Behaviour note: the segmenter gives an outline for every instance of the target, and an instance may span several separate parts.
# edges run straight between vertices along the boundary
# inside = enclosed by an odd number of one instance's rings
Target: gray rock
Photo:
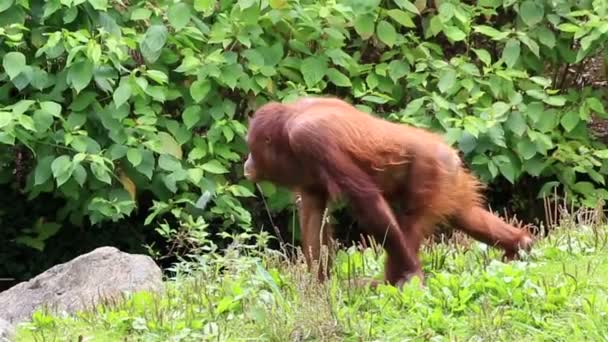
[[[57,265],[26,282],[20,283],[5,291],[0,293],[0,318],[12,324],[30,320],[31,315],[36,309],[45,307],[59,314],[68,314],[87,309],[103,300],[120,298],[123,292],[133,292],[144,290],[159,292],[163,290],[162,273],[160,269],[149,256],[124,253],[113,247],[101,247],[78,257],[66,263]]]
[[[14,329],[14,327],[8,322],[7,321],[0,318],[0,342],[11,341],[13,337]]]

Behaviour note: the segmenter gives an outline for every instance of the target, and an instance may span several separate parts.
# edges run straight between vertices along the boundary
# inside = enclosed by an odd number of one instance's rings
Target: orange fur
[[[251,119],[248,136],[249,156],[245,164],[245,175],[252,180],[268,180],[291,189],[302,196],[300,219],[302,226],[304,251],[309,262],[318,257],[319,246],[327,242],[319,240],[320,210],[329,201],[343,196],[350,202],[368,232],[384,241],[389,256],[385,275],[389,283],[399,283],[415,275],[422,276],[417,253],[421,242],[438,223],[448,222],[458,224],[460,229],[477,239],[503,248],[509,257],[513,257],[520,248],[530,248],[532,240],[528,233],[509,225],[482,207],[481,185],[477,179],[463,168],[456,150],[445,143],[441,136],[422,129],[389,122],[359,110],[344,101],[333,98],[304,98],[290,104],[270,103],[259,108]],[[395,212],[390,204],[402,206],[401,211]]]

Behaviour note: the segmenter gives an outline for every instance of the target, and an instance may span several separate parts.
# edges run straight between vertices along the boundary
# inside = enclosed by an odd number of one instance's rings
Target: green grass
[[[424,289],[413,282],[400,289],[384,285],[375,290],[349,286],[347,280],[356,276],[381,276],[383,255],[370,249],[362,253],[354,248],[339,251],[331,282],[320,285],[306,272],[302,262],[288,263],[275,253],[264,251],[256,254],[235,247],[224,255],[211,254],[199,257],[198,261],[180,265],[176,278],[168,281],[166,293],[162,296],[140,293],[120,302],[104,304],[93,312],[83,313],[74,318],[58,318],[37,312],[32,324],[21,327],[17,341],[77,341],[81,335],[87,341],[236,341],[251,340],[274,341],[430,341],[516,341],[608,341],[608,227],[578,225],[556,230],[548,238],[539,241],[532,252],[519,262],[500,263],[500,252],[475,242],[434,244],[424,249],[423,260],[427,276]]]

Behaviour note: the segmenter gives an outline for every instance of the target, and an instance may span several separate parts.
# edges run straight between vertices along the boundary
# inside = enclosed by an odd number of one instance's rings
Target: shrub
[[[75,224],[122,220],[136,211],[139,196],[150,193],[154,201],[147,224],[172,211],[181,220],[194,213],[227,228],[249,229],[255,210],[246,210],[245,199],[254,195],[254,187],[242,178],[241,162],[245,149],[246,113],[268,100],[288,100],[304,94],[333,94],[349,100],[362,109],[375,112],[389,120],[426,127],[444,133],[448,141],[460,148],[473,171],[488,182],[502,177],[515,184],[522,176],[541,177],[546,181],[539,196],[559,184],[578,202],[593,205],[605,192],[607,148],[589,135],[586,124],[594,115],[606,117],[601,91],[589,86],[574,88],[570,81],[589,58],[605,50],[608,33],[608,12],[603,0],[573,3],[565,0],[540,1],[486,0],[473,4],[461,1],[436,1],[437,7],[427,7],[426,1],[396,1],[359,0],[325,1],[294,0],[184,1],[10,0],[0,2],[0,53],[3,83],[0,89],[0,151],[12,161],[1,165],[4,183],[15,182],[12,172],[27,154],[33,165],[25,170],[24,190],[33,201],[44,192],[66,202],[54,220],[70,220]],[[286,192],[267,183],[262,185],[272,210],[283,210],[290,203]]]

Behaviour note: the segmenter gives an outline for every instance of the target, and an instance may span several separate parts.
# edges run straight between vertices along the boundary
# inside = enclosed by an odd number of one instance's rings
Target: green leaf
[[[546,111],[541,115],[540,119],[536,125],[539,131],[544,132],[544,133],[553,131],[558,124],[559,124],[555,111]]]
[[[159,84],[167,84],[168,82],[168,77],[164,72],[157,70],[156,70],[151,69],[146,71],[146,75],[153,80]]]
[[[12,81],[13,85],[20,91],[24,89],[29,85],[31,80],[33,76],[33,68],[29,66],[25,66],[23,71],[16,76]]]
[[[506,38],[509,34],[509,32],[502,32],[493,28],[493,27],[485,25],[477,25],[479,26],[474,26],[474,31],[485,35],[495,40],[500,40]]]
[[[258,51],[254,49],[250,49],[243,51],[242,55],[249,61],[250,65],[249,65],[252,70],[257,70],[261,67],[265,65],[264,58],[264,56]]]
[[[535,99],[543,100],[547,98],[547,94],[541,90],[539,89],[528,89],[530,90],[526,90],[526,94]]]
[[[111,179],[110,174],[107,168],[101,163],[97,162],[93,162],[90,164],[90,168],[94,176],[99,180],[104,183],[110,184],[111,186]]]
[[[0,143],[7,145],[15,145],[15,136],[14,131],[2,130],[0,130]]]
[[[251,7],[256,4],[257,0],[239,0],[238,3],[239,3],[239,7],[243,8],[241,9],[246,9]]]
[[[461,41],[465,39],[466,38],[466,34],[456,26],[444,26],[443,28],[443,32],[447,37],[449,40],[454,41]]]
[[[374,17],[369,14],[365,14],[359,16],[355,19],[354,26],[356,32],[364,39],[368,39],[373,35],[374,31]]]
[[[500,172],[509,182],[513,184],[515,179],[516,173],[515,167],[506,156],[498,155],[500,156],[493,157],[492,159],[496,165],[497,165]]]
[[[89,59],[92,60],[95,65],[99,64],[101,57],[102,54],[101,47],[99,44],[92,42],[94,41],[89,41],[86,54]]]
[[[555,46],[556,41],[555,34],[545,26],[540,26],[537,32],[539,42],[549,48],[554,48]]]
[[[56,180],[57,187],[59,187],[67,181],[71,177],[73,170],[71,161],[70,157],[66,155],[62,155],[54,159],[51,164],[51,170],[53,175]]]
[[[145,8],[136,8],[131,14],[131,20],[137,21],[138,20],[145,20],[149,19],[152,13],[149,9]]]
[[[18,116],[18,121],[21,126],[26,129],[33,132],[36,132],[35,124],[33,119],[29,116],[23,114]]]
[[[497,166],[494,162],[490,161],[487,162],[488,169],[492,177],[492,178],[496,178],[498,176],[499,172]]]
[[[222,132],[227,142],[231,142],[234,137],[234,132],[231,128],[227,126],[223,126],[222,128]]]
[[[36,166],[35,170],[34,181],[34,185],[39,185],[44,183],[51,177],[52,173],[51,163],[53,162],[54,158],[52,155],[48,155],[39,160]]]
[[[578,26],[571,23],[564,23],[559,25],[558,24],[558,28],[563,32],[573,33],[578,32],[581,28]]]
[[[228,171],[219,161],[215,160],[212,160],[202,165],[201,166],[202,169],[210,173],[217,174],[223,174],[228,172]]]
[[[574,183],[573,189],[581,194],[587,195],[596,192],[595,186],[590,182],[582,181],[575,184]]]
[[[98,16],[99,24],[103,29],[115,38],[122,38],[121,26],[117,23],[115,19],[106,12],[98,12]]]
[[[40,109],[53,116],[57,117],[61,117],[62,106],[60,104],[50,101],[44,101],[40,103]]]
[[[558,188],[561,184],[557,181],[551,181],[544,184],[539,191],[538,195],[538,199],[544,196],[551,196],[555,188]]]
[[[108,150],[110,157],[111,160],[114,161],[119,159],[125,156],[127,152],[128,148],[128,147],[123,145],[117,144],[112,144]]]
[[[276,66],[283,59],[284,53],[282,43],[278,42],[270,46],[266,46],[258,47],[259,52],[261,53],[264,59],[264,64],[267,66]]]
[[[407,0],[394,0],[395,3],[402,9],[408,10],[409,11],[414,14],[419,15],[420,15],[420,13],[417,7],[409,1]]]
[[[541,158],[539,154],[536,154],[533,158],[529,159],[524,165],[524,169],[531,175],[535,177],[538,177],[545,168],[547,164],[544,160],[545,159]]]
[[[97,142],[89,137],[84,135],[76,135],[70,145],[77,151],[81,152],[85,152],[93,154],[99,153],[101,150],[101,148]]]
[[[544,87],[550,87],[552,83],[550,79],[544,77],[538,76],[534,76],[530,77],[530,79],[531,81]]]
[[[185,56],[182,60],[180,66],[179,66],[174,70],[175,72],[184,73],[193,73],[201,64],[201,60],[193,56]]]
[[[608,159],[608,149],[604,149],[602,150],[597,150],[593,152],[593,155],[601,159]]]
[[[195,148],[191,150],[188,156],[188,160],[192,161],[200,159],[204,157],[207,153],[205,149],[200,147],[195,147]]]
[[[76,112],[81,112],[83,111],[92,104],[96,103],[96,99],[97,93],[92,91],[85,91],[76,96],[72,102],[69,106],[69,109]]]
[[[493,103],[492,107],[495,117],[500,117],[504,115],[510,108],[510,107],[507,103],[500,101],[496,101],[498,102]]]
[[[378,86],[379,80],[378,82],[378,77],[376,73],[368,73],[366,79],[366,83],[368,86],[368,88],[373,90],[374,89]]]
[[[484,49],[477,49],[473,48],[472,50],[476,53],[477,57],[487,66],[491,65],[491,57],[488,51]]]
[[[523,34],[518,37],[520,41],[524,43],[534,54],[535,56],[540,57],[540,53],[538,44],[533,40],[528,37],[527,35]]]
[[[409,66],[406,62],[399,60],[394,60],[389,63],[389,76],[395,83],[400,79],[405,76],[406,76],[409,70]]]
[[[320,57],[313,56],[315,57],[309,57],[303,60],[300,67],[300,70],[304,78],[305,82],[308,87],[312,87],[322,80],[326,74],[327,68],[327,59]]]
[[[605,185],[605,180],[604,175],[592,169],[587,169],[589,170],[586,170],[588,175],[596,182],[600,184]]]
[[[544,10],[542,6],[543,3],[540,3],[534,0],[526,0],[520,5],[519,10],[519,15],[524,23],[529,26],[534,26],[542,21],[544,14]]]
[[[566,98],[562,96],[549,96],[542,100],[546,103],[553,106],[557,106],[559,107],[564,106],[566,102]]]
[[[198,123],[201,118],[202,113],[202,109],[200,106],[196,105],[192,105],[192,106],[187,107],[183,113],[182,114],[182,119],[187,129],[191,129],[193,127]]]
[[[589,97],[585,100],[590,109],[591,108],[594,111],[599,114],[603,114],[605,113],[605,109],[603,104],[602,103],[598,98],[594,97]]]
[[[267,196],[272,196],[277,193],[277,189],[275,185],[270,182],[266,181],[263,181],[259,183],[259,184],[262,190],[262,193],[266,195]]]
[[[199,102],[203,100],[207,95],[211,89],[211,84],[209,80],[207,79],[203,79],[205,80],[198,80],[193,82],[190,87],[190,93],[192,97],[195,102]]]
[[[255,197],[255,196],[250,190],[243,186],[235,184],[236,185],[231,186],[230,189],[233,194],[238,197]]]
[[[194,7],[195,11],[199,12],[203,12],[206,16],[207,15],[213,12],[216,1],[214,0],[194,0]]]
[[[462,130],[458,128],[448,128],[445,133],[444,135],[444,139],[446,143],[450,145],[454,145],[458,140],[462,134]],[[405,112],[407,111],[407,107],[404,111]]]
[[[161,51],[165,44],[168,36],[168,32],[165,26],[161,24],[155,24],[150,26],[146,32],[140,45],[140,49],[143,56],[146,61],[150,63],[154,63],[160,56]]]
[[[113,93],[113,99],[114,103],[117,108],[121,106],[128,101],[132,94],[132,88],[129,82],[125,80],[123,80]]]
[[[15,0],[0,0],[0,12],[4,12],[5,11],[11,7],[14,1]]]
[[[13,114],[9,112],[0,111],[0,129],[8,125],[12,120]]]
[[[567,111],[562,117],[560,121],[560,122],[562,126],[567,132],[571,132],[578,124],[580,121],[580,117],[577,111]]]
[[[512,68],[516,63],[519,58],[520,54],[520,42],[514,38],[510,38],[505,45],[502,55],[502,57],[509,68]]]
[[[8,76],[12,80],[24,70],[26,66],[26,56],[19,52],[9,52],[4,55],[3,61],[3,67]]]
[[[172,171],[177,171],[182,169],[182,166],[179,160],[178,160],[172,156],[165,154],[164,154],[159,157],[158,162],[159,167],[164,170],[174,172]]]
[[[188,169],[187,172],[188,177],[193,184],[199,184],[202,179],[203,175],[203,171],[201,169],[197,168],[190,168],[192,169]]]
[[[61,2],[56,0],[52,0],[54,1],[45,1],[43,17],[45,19],[49,17],[61,8]]]
[[[108,1],[106,0],[88,0],[88,1],[94,9],[100,11],[104,11],[107,9],[108,5]]]
[[[589,107],[588,104],[587,105],[583,105],[579,107],[579,116],[580,116],[582,120],[588,120],[590,116],[592,111]],[[601,118],[605,118],[605,115],[601,114],[603,113],[599,113]]]
[[[190,21],[191,17],[191,13],[190,6],[184,2],[180,2],[172,5],[167,12],[167,16],[170,23],[175,29],[177,31],[179,31],[185,27]]]
[[[536,153],[536,144],[532,142],[529,139],[525,138],[518,141],[516,146],[518,155],[521,156],[524,160],[528,160],[532,158]]]
[[[330,81],[336,85],[336,86],[343,87],[349,87],[353,86],[349,78],[338,70],[334,68],[331,68],[327,70],[327,75]]]
[[[78,153],[74,155],[72,161],[73,164],[79,164],[83,161],[85,160],[87,155],[84,153]]]
[[[383,104],[387,102],[390,98],[386,96],[367,95],[363,97],[362,96],[362,100],[378,104]]]
[[[527,129],[527,125],[525,120],[523,116],[520,112],[514,111],[509,116],[509,118],[506,123],[507,127],[516,135],[520,137],[521,137],[526,130]]]
[[[434,105],[438,107],[439,108],[446,109],[450,109],[451,107],[451,103],[437,93],[433,92],[432,97]]]
[[[127,151],[127,158],[130,163],[136,168],[140,165],[143,159],[143,158],[142,154],[140,150],[136,148],[129,148]]]
[[[88,59],[84,59],[71,65],[68,72],[67,77],[68,84],[71,84],[74,89],[78,93],[87,86],[90,82],[93,76],[94,66]]]
[[[451,69],[446,69],[441,72],[441,75],[438,83],[438,87],[440,91],[440,92],[444,93],[448,90],[453,87],[456,81],[457,75],[455,70]]]
[[[49,77],[47,72],[46,71],[36,67],[33,70],[32,76],[31,85],[38,90],[41,90],[49,86]]]
[[[507,148],[505,141],[505,137],[504,133],[505,133],[501,125],[495,125],[493,126],[488,128],[487,133],[490,138],[491,142],[495,145],[500,147]]]
[[[72,167],[74,167],[73,174],[74,178],[78,184],[82,187],[83,186],[85,182],[87,177],[87,173],[84,167],[80,164],[77,164]]]
[[[405,12],[401,10],[397,9],[393,9],[388,11],[387,10],[387,14],[394,20],[401,25],[408,28],[415,28],[416,26],[415,24],[409,15]]]
[[[22,114],[29,110],[31,106],[36,102],[32,100],[20,100],[12,106],[12,111],[15,116]]]
[[[160,144],[159,148],[156,148],[155,151],[160,154],[168,154],[173,156],[178,159],[181,159],[183,153],[181,147],[173,137],[173,136],[166,132],[158,132],[158,143]]]
[[[403,115],[406,116],[411,116],[417,114],[420,109],[424,103],[426,99],[424,98],[418,98],[409,102],[406,107],[403,111]]]
[[[33,117],[34,122],[36,129],[37,132],[46,132],[51,126],[53,122],[53,117],[49,112],[42,110],[38,110],[34,112]]]
[[[440,18],[443,23],[446,23],[450,21],[454,16],[455,12],[455,8],[454,4],[448,2],[444,2],[442,1],[439,5],[438,11],[439,13]]]
[[[152,179],[153,173],[155,167],[155,163],[154,154],[150,151],[146,150],[142,150],[141,152],[143,157],[142,162],[137,168],[137,170],[147,177],[147,178],[151,180]]]
[[[458,140],[458,145],[459,149],[463,151],[465,153],[469,153],[473,151],[477,146],[477,142],[475,138],[470,132],[464,131],[461,135]]]
[[[135,89],[137,89],[137,87],[142,90],[145,92],[148,90],[149,83],[146,78],[140,77],[135,77],[134,79],[135,83],[134,86],[136,86]]]
[[[232,64],[222,70],[221,80],[229,87],[233,90],[237,84],[239,79],[244,73],[241,64]]]
[[[379,40],[388,46],[393,47],[395,43],[397,35],[396,31],[392,24],[385,20],[383,20],[378,23],[377,28],[377,33]]]
[[[436,15],[431,18],[428,30],[426,36],[434,36],[441,32],[443,27],[443,24],[440,18],[440,16]]]

